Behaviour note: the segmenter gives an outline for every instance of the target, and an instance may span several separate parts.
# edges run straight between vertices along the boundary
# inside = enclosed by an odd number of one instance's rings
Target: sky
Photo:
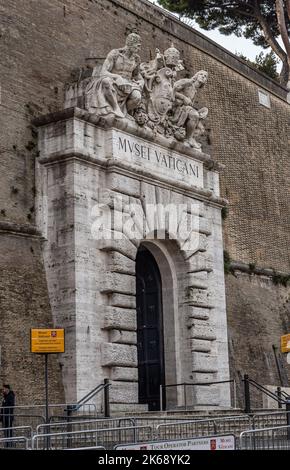
[[[206,31],[202,29],[195,23],[194,28],[199,31],[207,37],[214,41],[233,53],[241,53],[245,56],[251,60],[254,60],[257,55],[262,51],[266,52],[266,53],[270,51],[270,48],[266,49],[263,49],[254,45],[251,41],[244,38],[239,38],[235,35],[227,36],[220,34],[218,30]],[[158,5],[156,0],[147,0],[150,2],[162,8]]]

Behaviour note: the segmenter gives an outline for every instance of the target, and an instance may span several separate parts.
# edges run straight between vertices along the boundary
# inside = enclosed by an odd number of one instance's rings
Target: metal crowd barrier
[[[0,446],[11,447],[6,444],[10,441],[14,445],[13,439],[27,439],[20,442],[15,449],[22,446],[49,449],[57,448],[64,449],[73,449],[83,447],[103,447],[110,448],[117,443],[138,442],[150,440],[166,440],[208,436],[213,435],[233,434],[238,437],[243,432],[249,432],[258,429],[273,429],[287,427],[287,411],[278,411],[267,413],[257,413],[253,415],[235,415],[196,419],[172,417],[142,417],[130,416],[126,417],[85,419],[79,420],[75,417],[69,417],[67,421],[44,423],[39,424],[35,427],[29,426],[18,426],[11,428],[2,429],[4,436],[0,442]],[[36,428],[36,436],[33,437],[33,432]],[[8,437],[10,432],[12,432],[12,437]]]
[[[8,450],[24,449],[27,450],[30,448],[29,445],[29,440],[27,437],[23,436],[16,436],[18,437],[0,438],[0,448],[4,448]]]
[[[98,429],[93,429],[78,431],[63,432],[57,433],[38,434],[32,437],[32,448],[37,450],[42,449],[48,449],[52,450],[72,448],[101,446],[107,449],[112,449],[116,442],[120,443],[135,442],[140,442],[153,439],[153,431],[152,426],[140,426],[138,427],[132,426],[121,427]]]
[[[80,420],[72,420],[57,422],[53,422],[53,421],[48,424],[39,424],[36,429],[36,434],[46,433],[46,431],[55,433],[58,432],[64,432],[65,428],[69,428],[69,431],[77,431],[93,429],[99,428],[120,427],[131,425],[135,427],[135,423],[133,418],[123,417],[125,418],[109,418],[105,419],[101,418],[90,419]]]
[[[240,450],[290,450],[290,426],[277,426],[279,427],[264,428],[252,430],[245,431],[240,434],[239,442]]]
[[[187,421],[181,421],[174,423],[164,423],[156,426],[156,436],[160,439],[174,439],[183,438],[198,437],[230,433],[235,434],[244,430],[251,428],[252,424],[251,417],[247,416],[231,416],[233,417],[216,418]]]
[[[269,427],[276,427],[286,425],[288,425],[287,420],[287,416],[290,417],[290,412],[285,410],[286,411],[281,411],[266,413],[258,413],[253,415],[252,417],[253,423],[252,427],[253,429]]]

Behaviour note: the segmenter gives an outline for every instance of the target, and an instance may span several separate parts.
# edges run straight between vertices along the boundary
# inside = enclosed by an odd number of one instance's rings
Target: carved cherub
[[[186,130],[186,142],[192,147],[196,149],[201,149],[201,144],[194,139],[204,133],[204,127],[201,121],[207,117],[208,109],[204,107],[198,110],[194,107],[194,103],[198,90],[202,88],[206,82],[209,74],[203,69],[195,74],[192,78],[186,79],[188,78],[180,79],[174,83],[175,100],[171,122],[178,127],[184,127]]]

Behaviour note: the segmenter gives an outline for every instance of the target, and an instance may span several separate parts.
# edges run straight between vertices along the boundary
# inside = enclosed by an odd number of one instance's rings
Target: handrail
[[[185,382],[181,383],[160,385],[160,409],[163,410],[163,390],[170,387],[174,387],[183,386],[184,388],[184,404],[186,410],[187,408],[186,386],[209,386],[217,384],[229,383],[233,383],[234,385],[234,408],[236,408],[236,380],[234,379],[230,379],[228,380],[209,382],[187,383]]]
[[[235,380],[233,379],[229,379],[231,380],[219,381],[213,382],[189,383],[171,384],[166,385],[162,385],[162,387],[167,388],[165,387],[180,386],[198,386],[202,385],[206,386],[216,384],[234,382]]]
[[[96,395],[104,390],[108,389],[111,385],[107,379],[105,379],[103,384],[100,384],[83,397],[75,404],[73,405],[68,405],[65,411],[70,411],[70,412],[74,411],[78,411],[82,405],[83,405],[96,396]]]
[[[290,411],[290,397],[282,398],[281,394],[281,390],[279,390],[279,393],[275,392],[272,392],[262,385],[257,382],[253,379],[249,378],[249,377],[246,373],[243,380],[244,384],[245,411],[245,413],[251,413],[250,387],[250,385],[254,386],[256,389],[268,396],[272,399],[278,403],[279,407],[283,404],[287,405],[286,406],[286,409]]]
[[[284,396],[286,399],[290,399],[290,395],[288,395],[285,391],[281,390],[280,389],[280,394]]]
[[[249,378],[248,377],[248,382],[259,390],[266,394],[267,395],[271,398],[272,398],[279,403],[279,402],[283,402],[281,403],[285,404],[288,402],[286,400],[282,398],[278,398],[276,394],[272,392],[265,387],[254,380]]]

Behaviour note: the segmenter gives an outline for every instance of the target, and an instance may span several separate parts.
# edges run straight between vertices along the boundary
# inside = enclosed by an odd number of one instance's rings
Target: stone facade
[[[136,28],[141,32],[146,61],[153,57],[156,45],[164,50],[173,42],[181,50],[189,76],[204,67],[209,73],[209,80],[200,98],[200,105],[209,107],[211,111],[203,144],[206,152],[209,144],[214,158],[225,165],[221,178],[221,194],[229,200],[229,212],[224,224],[225,247],[233,260],[289,273],[289,208],[288,197],[289,165],[289,105],[286,100],[286,91],[277,84],[249,67],[226,51],[145,1],[127,0],[102,1],[76,0],[26,2],[20,6],[15,0],[8,0],[1,3],[1,57],[0,146],[2,171],[0,177],[0,207],[1,249],[0,308],[1,324],[10,324],[9,332],[1,333],[1,379],[12,383],[21,402],[31,402],[31,395],[22,390],[29,390],[32,380],[39,384],[39,388],[34,388],[33,394],[42,400],[43,394],[40,386],[43,376],[42,367],[36,367],[31,380],[31,361],[40,361],[38,356],[22,362],[18,373],[13,365],[17,359],[14,344],[17,336],[20,351],[28,351],[27,335],[23,336],[23,300],[33,285],[41,306],[41,325],[48,326],[53,323],[45,283],[46,276],[42,262],[40,234],[35,230],[35,159],[37,155],[36,133],[31,123],[31,118],[62,109],[65,83],[72,81],[78,76],[80,68],[106,56],[108,48],[117,47],[124,42],[126,31]],[[289,332],[289,288],[274,285],[268,276],[266,291],[271,299],[275,299],[275,328],[271,327],[274,314],[260,305],[265,291],[260,289],[260,275],[237,277],[226,276],[229,336],[242,345],[245,331],[250,345],[256,344],[256,335],[251,328],[253,318],[258,320],[263,313],[261,352],[258,356],[254,348],[229,348],[233,366],[240,375],[248,372],[252,363],[257,365],[249,371],[254,376],[262,369],[264,373],[260,379],[267,385],[277,383],[273,360],[264,362],[262,358],[270,343],[279,346],[279,335]],[[129,311],[135,306],[131,296],[117,292],[112,294],[113,304]],[[258,95],[259,88],[270,95],[271,109],[259,104]],[[130,260],[113,257],[110,263],[120,269],[125,265],[129,272],[132,267]],[[192,338],[194,346],[207,354],[208,342],[200,338]],[[62,383],[57,372],[53,388],[61,401],[63,397]],[[20,302],[13,300],[16,286],[22,286],[24,292]],[[134,320],[128,313],[122,319],[132,332]],[[16,270],[24,258],[28,284],[23,282],[23,269]],[[34,322],[38,322],[37,309],[33,309],[27,328]],[[245,310],[253,314],[245,316],[240,308],[242,298],[245,303]],[[112,174],[112,184],[121,185],[124,178],[116,179]],[[138,183],[131,187],[132,196],[138,192]],[[196,309],[195,315],[202,319],[207,315]],[[29,252],[32,242],[35,255],[22,256]],[[252,293],[250,307],[248,301],[248,285]],[[76,74],[70,81],[70,75],[74,68]],[[118,365],[113,372],[119,377]],[[285,312],[283,319],[277,313],[281,311]],[[68,231],[63,237],[69,237]]]
[[[38,227],[46,241],[43,246],[45,266],[54,322],[66,328],[66,353],[62,356],[63,378],[67,401],[76,401],[105,377],[111,380],[111,405],[138,405],[138,375],[135,297],[136,293],[135,262],[138,248],[142,242],[153,254],[158,264],[162,280],[165,365],[165,384],[188,382],[203,383],[207,381],[228,380],[229,376],[224,285],[221,209],[226,203],[219,195],[218,165],[207,155],[178,143],[171,149],[167,140],[156,136],[151,130],[140,128],[132,121],[116,120],[108,124],[78,107],[38,119],[40,157],[37,162],[37,217]],[[230,406],[229,385],[217,386],[214,395],[202,385],[188,393],[187,402],[199,406]],[[176,207],[183,208],[186,227],[192,219],[190,232],[184,235],[180,228],[182,217],[177,216],[176,226],[165,219]],[[168,407],[184,406],[184,394],[176,391],[168,397]],[[113,218],[109,225],[99,217],[107,208]],[[129,215],[139,231],[131,234],[127,229]],[[170,239],[154,238],[154,231],[169,233]],[[165,209],[170,204],[170,213],[161,217],[161,207]],[[158,211],[158,222],[151,215],[150,210]]]

